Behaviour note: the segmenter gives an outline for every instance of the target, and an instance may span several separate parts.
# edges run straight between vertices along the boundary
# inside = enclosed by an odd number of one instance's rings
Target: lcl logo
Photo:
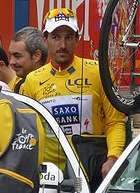
[[[68,86],[72,86],[76,85],[79,86],[84,85],[82,86],[92,85],[87,78],[83,79],[83,80],[80,78],[73,80],[69,79],[67,80],[67,84]]]
[[[79,78],[75,79],[68,79],[65,84],[66,88],[70,91],[74,93],[81,93],[81,87],[82,89],[83,87],[82,92],[86,92],[86,91],[89,87],[90,86],[92,85],[89,80],[88,78],[83,78],[85,79]]]

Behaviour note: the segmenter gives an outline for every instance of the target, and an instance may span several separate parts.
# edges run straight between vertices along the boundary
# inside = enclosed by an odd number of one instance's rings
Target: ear
[[[78,33],[76,35],[76,42],[78,43],[80,39],[80,37]]]
[[[80,42],[79,41],[79,37],[76,37],[76,43]]]
[[[36,64],[37,63],[40,62],[41,58],[41,50],[37,49],[33,55],[32,58]]]
[[[0,72],[3,72],[4,67],[6,66],[3,60],[0,60]]]
[[[48,38],[44,36],[43,38],[45,42],[47,39]]]
[[[0,60],[0,67],[2,67],[6,65],[3,60]]]
[[[48,38],[46,37],[44,37],[44,40],[46,47],[48,43]]]

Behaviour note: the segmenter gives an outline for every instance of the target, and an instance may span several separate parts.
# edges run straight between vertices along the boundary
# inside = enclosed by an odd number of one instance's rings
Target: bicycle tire
[[[115,11],[116,7],[119,2],[119,0],[110,0],[107,6],[103,19],[100,33],[99,46],[99,63],[100,75],[103,87],[106,94],[106,95],[110,101],[113,106],[120,111],[128,115],[134,114],[140,112],[140,95],[136,96],[133,98],[126,98],[122,97],[118,91],[118,90],[114,84],[114,81],[111,75],[110,67],[109,66],[108,45],[109,39],[109,35],[112,23],[112,16]]]

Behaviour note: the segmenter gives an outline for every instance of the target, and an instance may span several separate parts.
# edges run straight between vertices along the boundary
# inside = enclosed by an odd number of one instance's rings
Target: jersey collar
[[[70,66],[66,69],[62,71],[59,72],[59,71],[52,67],[50,71],[50,73],[54,76],[57,74],[62,74],[67,73],[71,74],[75,72],[75,69],[73,65]]]

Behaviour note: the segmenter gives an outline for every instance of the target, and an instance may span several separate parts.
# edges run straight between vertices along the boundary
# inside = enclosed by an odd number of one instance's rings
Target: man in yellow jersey
[[[69,9],[63,8],[61,9],[54,9],[48,12],[45,18],[43,31],[50,59],[50,62],[39,69],[29,74],[26,79],[24,84],[23,93],[39,101],[50,110],[53,115],[61,126],[64,132],[67,136],[77,134],[82,134],[86,133],[97,136],[106,136],[108,152],[107,153],[107,158],[101,168],[102,178],[106,175],[122,152],[125,144],[125,126],[124,115],[113,108],[104,93],[101,82],[99,73],[98,62],[96,61],[78,57],[74,54],[79,38],[79,31],[75,14]],[[54,152],[56,148],[51,145],[50,153],[55,162],[57,156]]]
[[[3,89],[6,90],[8,89],[8,90],[13,86],[15,79],[15,72],[11,67],[9,64],[8,57],[6,53],[2,47],[0,47],[0,81],[2,81],[0,84],[1,86],[2,84]],[[6,83],[9,88],[7,87],[7,89],[6,88],[6,85],[4,86],[5,85],[1,83],[3,82]]]
[[[44,44],[43,34],[40,30],[35,27],[25,27],[16,32],[12,39],[11,39],[9,47],[9,62],[15,71],[17,76],[15,83],[13,87],[14,92],[19,92],[20,88],[22,88],[22,86],[21,86],[24,81],[27,74],[32,71],[40,67],[46,63],[47,57],[47,49],[45,43]]]

